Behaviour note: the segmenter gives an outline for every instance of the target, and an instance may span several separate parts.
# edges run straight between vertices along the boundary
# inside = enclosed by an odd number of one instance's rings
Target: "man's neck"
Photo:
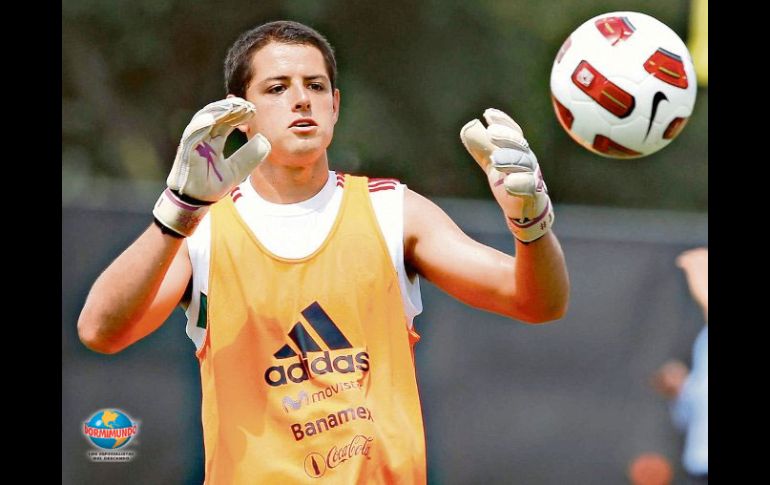
[[[268,159],[261,163],[251,174],[251,183],[255,191],[264,199],[272,203],[285,204],[295,203],[310,199],[321,191],[328,179],[328,162],[325,157],[316,163],[302,167],[289,167],[271,163]]]

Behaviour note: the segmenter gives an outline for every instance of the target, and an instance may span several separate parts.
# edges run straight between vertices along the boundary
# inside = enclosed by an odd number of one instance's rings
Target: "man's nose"
[[[310,109],[310,98],[306,90],[304,87],[300,87],[295,90],[294,111],[306,111]]]

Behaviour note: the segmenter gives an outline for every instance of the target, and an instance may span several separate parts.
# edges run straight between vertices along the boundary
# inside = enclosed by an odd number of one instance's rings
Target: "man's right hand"
[[[164,226],[182,236],[190,236],[207,212],[210,205],[223,197],[236,185],[243,181],[248,175],[270,153],[271,145],[264,136],[258,133],[227,159],[223,155],[225,141],[235,127],[245,122],[255,114],[255,108],[253,104],[241,98],[231,97],[211,103],[196,113],[184,131],[171,172],[167,179],[168,188],[161,194],[153,210],[153,215]]]

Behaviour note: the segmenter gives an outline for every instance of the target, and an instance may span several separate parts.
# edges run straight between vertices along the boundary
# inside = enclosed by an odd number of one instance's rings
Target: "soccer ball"
[[[625,159],[642,157],[655,152],[666,146],[681,132],[693,110],[697,86],[693,62],[685,44],[671,29],[651,16],[634,12],[611,12],[591,18],[576,29],[561,46],[553,65],[550,78],[551,96],[558,120],[572,138],[587,149],[602,156]]]

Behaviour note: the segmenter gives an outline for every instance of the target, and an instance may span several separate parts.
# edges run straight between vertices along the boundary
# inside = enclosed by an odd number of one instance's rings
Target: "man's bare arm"
[[[187,246],[182,237],[192,235],[212,204],[223,197],[242,180],[269,154],[270,144],[263,135],[256,133],[228,158],[224,158],[223,151],[227,137],[235,128],[253,116],[256,107],[244,99],[232,96],[209,104],[195,114],[183,133],[167,183],[168,187],[160,196],[153,209],[155,220],[164,230],[153,224],[105,270],[92,287],[78,322],[78,331],[81,341],[92,350],[105,353],[117,352],[154,331],[165,321],[183,296],[192,272]]]
[[[164,234],[153,224],[111,264],[97,279],[90,291],[78,321],[78,333],[82,342],[92,350],[103,353],[116,353],[154,331],[166,320],[183,296],[192,272],[185,240]]]
[[[540,323],[561,318],[566,311],[569,297],[569,280],[563,253],[555,235],[551,231],[528,245],[516,240],[516,258],[477,242],[465,234],[444,211],[423,196],[408,189],[405,198],[405,260],[413,269],[448,293],[469,305],[530,323]]]
[[[530,148],[519,125],[507,113],[491,108],[483,112],[488,128],[477,118],[469,122],[460,130],[460,138],[466,149],[486,174],[491,190],[503,213],[504,219],[516,242],[516,258],[477,242],[466,235],[438,206],[410,190],[405,197],[405,259],[415,270],[455,297],[470,305],[531,323],[540,323],[560,318],[565,314],[569,297],[569,281],[563,252],[551,228],[554,221],[553,209],[537,158]]]

